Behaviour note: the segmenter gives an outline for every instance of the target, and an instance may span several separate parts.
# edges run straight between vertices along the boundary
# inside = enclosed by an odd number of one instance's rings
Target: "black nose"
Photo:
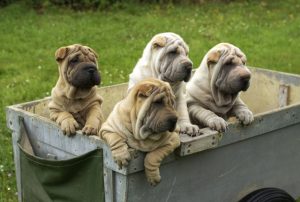
[[[182,64],[182,66],[185,71],[191,72],[191,71],[193,67],[191,62],[186,62]]]
[[[186,70],[187,74],[191,74],[192,70],[192,68],[187,68]]]
[[[249,81],[251,77],[251,73],[250,72],[245,70],[246,69],[242,69],[239,73],[239,76],[242,81],[244,81],[248,82]]]
[[[242,76],[241,75],[241,80],[245,82],[248,82],[250,80],[251,76],[251,74],[246,74]]]
[[[169,131],[171,132],[175,130],[177,121],[177,117],[175,116],[173,117],[172,117],[168,119]]]
[[[190,80],[189,79],[191,78],[192,67],[192,63],[188,63],[190,62],[186,63],[185,63],[183,67],[183,69],[185,72],[185,77],[182,79],[186,82]]]
[[[90,73],[91,74],[92,74],[97,71],[97,69],[95,65],[88,65],[84,67],[84,70]]]

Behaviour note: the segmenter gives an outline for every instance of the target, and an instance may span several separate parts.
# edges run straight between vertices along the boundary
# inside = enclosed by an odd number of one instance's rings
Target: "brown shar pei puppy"
[[[98,71],[97,58],[96,52],[89,47],[76,44],[65,47],[61,47],[55,52],[55,57],[59,67],[59,78],[55,86],[52,90],[52,94],[51,95],[52,99],[48,106],[50,111],[50,118],[58,123],[64,134],[70,135],[75,133],[77,128],[82,128],[83,126],[82,133],[89,135],[96,135],[103,121],[101,108],[102,98],[96,92],[96,87],[100,82],[100,75]]]
[[[185,93],[185,84],[190,78],[193,65],[192,62],[188,57],[189,49],[187,45],[181,37],[174,33],[168,32],[166,33],[161,33],[154,36],[144,49],[143,54],[135,66],[133,71],[130,75],[128,90],[129,90],[139,81],[146,78],[156,78],[169,83],[170,84],[175,95],[176,107],[178,114],[178,125],[181,133],[185,133],[192,136],[196,135],[199,131],[198,126],[191,124],[187,108]]]
[[[160,176],[159,168],[162,161],[165,157],[174,151],[180,144],[179,132],[176,126],[177,118],[177,113],[174,107],[174,96],[168,83],[155,79],[148,79],[137,83],[128,94],[126,98],[116,104],[113,110],[100,130],[100,137],[110,146],[114,160],[115,160],[119,167],[126,166],[131,157],[128,149],[129,147],[140,151],[147,152],[144,162],[146,176],[151,185],[155,185],[160,182],[161,177]]]
[[[243,124],[248,125],[254,120],[252,113],[239,97],[239,93],[248,89],[250,82],[251,73],[246,66],[246,56],[240,49],[229,43],[220,43],[211,49],[205,56],[192,78],[187,85],[187,101],[189,113],[193,123],[199,124],[203,126],[207,126],[218,131],[225,131],[227,128],[227,122],[223,119],[227,119],[230,116],[236,116]]]

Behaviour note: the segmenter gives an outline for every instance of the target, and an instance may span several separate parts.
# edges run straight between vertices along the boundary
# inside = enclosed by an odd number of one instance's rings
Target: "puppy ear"
[[[154,48],[163,47],[167,44],[165,43],[167,42],[165,37],[161,36],[156,36],[153,41],[152,47]]]
[[[210,64],[217,63],[219,60],[221,56],[221,52],[218,50],[214,50],[216,51],[213,51],[208,54],[207,61],[207,65],[209,66]]]
[[[55,55],[56,61],[59,62],[61,61],[67,56],[68,52],[68,48],[66,47],[63,47],[59,48],[57,51],[56,49]]]
[[[153,92],[153,91],[157,89],[157,87],[153,85],[149,84],[144,84],[139,87],[137,95],[140,97],[149,97]]]

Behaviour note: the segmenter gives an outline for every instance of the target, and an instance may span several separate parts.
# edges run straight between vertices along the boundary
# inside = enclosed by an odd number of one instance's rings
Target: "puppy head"
[[[150,52],[151,50],[151,57],[150,59],[155,70],[160,75],[160,79],[171,83],[174,82],[184,81],[187,82],[190,78],[193,65],[191,61],[188,56],[189,49],[187,45],[179,35],[172,33],[161,33],[154,36],[150,42],[151,47]]]
[[[59,48],[55,54],[56,61],[58,62],[60,75],[67,83],[77,88],[85,89],[89,89],[94,86],[100,84],[101,80],[100,75],[98,71],[97,58],[97,53],[92,49],[86,46],[84,46],[77,44]]]
[[[221,43],[216,46],[210,50],[207,56],[207,64],[211,77],[211,82],[217,89],[225,94],[236,94],[242,91],[246,91],[250,84],[251,73],[246,66],[246,57],[244,53],[238,48],[228,43]]]
[[[178,116],[175,107],[175,97],[169,84],[165,82],[155,79],[147,79],[140,82],[135,85],[131,92],[135,99],[135,110],[137,119],[136,124],[136,130],[135,135],[137,139],[144,139],[148,138],[153,139],[159,139],[161,134],[164,132],[169,131],[171,132],[175,130]]]

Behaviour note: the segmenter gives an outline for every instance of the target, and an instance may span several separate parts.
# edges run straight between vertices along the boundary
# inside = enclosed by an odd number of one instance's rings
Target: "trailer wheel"
[[[277,188],[263,188],[252,192],[244,197],[238,202],[295,202],[295,199],[291,196],[285,191]]]

